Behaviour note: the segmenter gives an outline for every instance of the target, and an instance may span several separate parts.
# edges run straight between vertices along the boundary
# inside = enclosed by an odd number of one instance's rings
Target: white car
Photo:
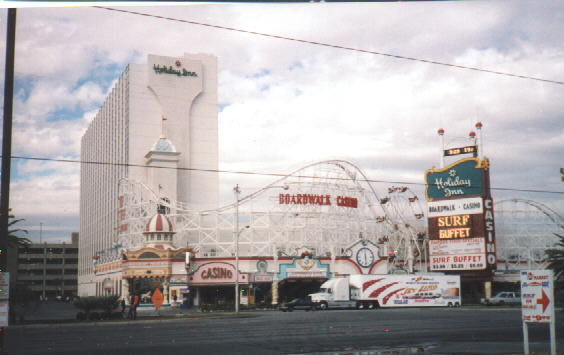
[[[519,305],[521,302],[521,297],[519,293],[515,292],[501,292],[491,298],[482,298],[480,303],[486,305]]]

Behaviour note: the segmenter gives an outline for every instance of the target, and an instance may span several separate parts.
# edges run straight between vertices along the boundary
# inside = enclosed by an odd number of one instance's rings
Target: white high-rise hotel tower
[[[218,201],[218,177],[216,173],[190,169],[216,170],[218,166],[217,58],[211,55],[199,54],[186,54],[182,57],[148,56],[147,64],[131,64],[121,76],[82,138],[81,147],[81,161],[80,230],[79,255],[79,295],[93,295],[97,292],[94,271],[94,260],[100,252],[115,247],[118,241],[118,227],[117,212],[119,208],[118,186],[120,179],[125,178],[145,184],[154,191],[159,191],[171,199],[183,202],[195,210],[216,208]],[[149,168],[153,165],[179,169]]]

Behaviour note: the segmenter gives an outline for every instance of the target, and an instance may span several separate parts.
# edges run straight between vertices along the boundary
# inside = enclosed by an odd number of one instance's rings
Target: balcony
[[[45,255],[42,253],[19,253],[18,255],[19,259],[36,258],[38,258],[43,259]]]
[[[43,264],[19,264],[18,266],[18,270],[23,270],[21,271],[30,270],[43,270]]]
[[[19,281],[42,281],[43,279],[43,275],[34,275],[22,274],[18,274],[17,279]]]

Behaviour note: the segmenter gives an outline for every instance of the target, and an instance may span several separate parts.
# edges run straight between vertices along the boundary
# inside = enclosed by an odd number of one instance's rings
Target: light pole
[[[241,192],[240,187],[239,189],[238,183],[233,189],[235,197],[236,202],[235,207],[235,221],[234,225],[235,249],[235,279],[236,277],[235,284],[235,312],[239,314],[239,236],[242,230],[239,230],[239,196]]]
[[[243,228],[239,229],[239,210],[240,198],[239,198],[241,191],[238,184],[233,188],[235,199],[235,215],[234,232],[233,230],[235,241],[235,267],[236,271],[235,290],[235,312],[239,313],[239,256],[239,237],[242,231],[250,227],[249,225],[244,226]],[[285,184],[282,186],[270,186],[271,188],[275,187],[279,187],[285,190],[289,189],[289,185]]]
[[[240,229],[236,232],[236,248],[235,255],[236,259],[235,264],[236,273],[235,290],[235,309],[236,313],[239,313],[239,300],[240,296],[239,291],[239,237],[242,232],[246,229],[250,227],[248,224]]]

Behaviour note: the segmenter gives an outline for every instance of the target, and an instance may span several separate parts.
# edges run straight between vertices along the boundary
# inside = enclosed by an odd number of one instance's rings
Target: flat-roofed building
[[[18,247],[18,262],[17,273],[15,276],[16,284],[25,286],[38,297],[36,298],[51,299],[71,297],[77,295],[78,277],[78,233],[72,233],[72,239],[71,243],[32,243],[25,247]]]

